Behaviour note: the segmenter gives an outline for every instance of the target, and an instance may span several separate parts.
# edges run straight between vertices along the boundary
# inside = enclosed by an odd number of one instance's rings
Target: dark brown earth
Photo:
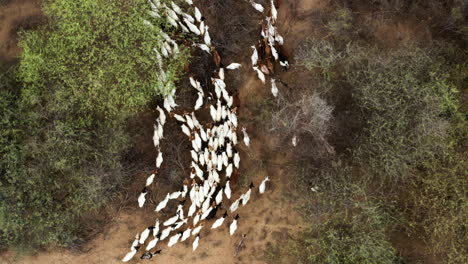
[[[20,52],[18,45],[17,47],[18,32],[21,28],[25,30],[34,28],[41,24],[45,23],[45,19],[41,12],[41,0],[15,0],[17,1],[0,0],[0,62],[7,64],[11,64],[15,62]]]

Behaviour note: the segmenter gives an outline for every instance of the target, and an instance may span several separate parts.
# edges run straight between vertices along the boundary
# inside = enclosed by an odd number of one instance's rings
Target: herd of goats
[[[231,199],[231,177],[240,164],[240,156],[236,149],[238,143],[237,132],[238,122],[233,98],[226,89],[224,80],[225,70],[236,70],[242,66],[238,63],[232,63],[224,68],[221,63],[221,58],[212,44],[207,25],[199,9],[193,5],[192,0],[185,0],[189,9],[194,11],[193,16],[182,11],[182,9],[172,1],[167,5],[159,0],[149,0],[151,8],[148,12],[154,19],[163,16],[173,27],[186,33],[196,35],[204,42],[192,44],[213,56],[217,69],[211,79],[214,88],[203,87],[195,78],[189,77],[191,86],[195,89],[198,95],[193,112],[178,114],[173,111],[177,106],[174,99],[175,89],[164,99],[163,108],[157,107],[159,114],[154,127],[153,144],[158,150],[156,161],[156,168],[146,180],[146,184],[138,198],[138,204],[140,208],[144,206],[149,187],[153,182],[163,161],[163,154],[160,149],[160,144],[163,137],[166,120],[166,112],[180,123],[181,129],[191,142],[191,168],[190,179],[185,179],[180,190],[166,195],[157,205],[154,212],[161,212],[172,199],[178,202],[176,214],[164,221],[156,219],[155,224],[146,228],[141,234],[137,234],[129,251],[121,261],[129,262],[147,241],[145,252],[141,255],[140,259],[150,259],[162,250],[151,251],[168,237],[167,247],[171,247],[194,236],[192,244],[193,252],[198,248],[200,233],[207,220],[215,218],[224,198]],[[268,15],[262,24],[261,40],[257,46],[253,46],[252,67],[261,81],[265,83],[266,76],[273,73],[273,64],[277,59],[282,67],[288,68],[289,64],[282,50],[283,39],[276,30],[277,10],[275,4],[272,0]],[[165,74],[162,68],[163,58],[179,52],[178,44],[166,34],[161,32],[165,40],[160,50],[154,49],[160,68],[160,77],[164,79]],[[228,209],[233,216],[229,228],[230,236],[234,234],[237,228],[238,214],[234,215],[239,206],[245,206],[249,201],[255,184],[251,183],[248,190],[230,204]],[[196,117],[195,111],[209,107],[211,122],[203,126]],[[211,229],[215,229],[223,225],[228,216],[227,210],[211,224]],[[259,185],[259,193],[263,194],[270,177],[266,176]],[[250,140],[245,128],[242,128],[244,144],[249,148]],[[276,97],[278,93],[275,79],[271,78],[271,92]],[[264,6],[251,1],[251,5],[259,12],[264,13]],[[214,101],[204,107],[205,98]],[[143,20],[146,25],[153,27],[151,21]],[[215,91],[208,92],[209,96],[205,96],[205,90]],[[186,203],[187,194],[191,203]]]

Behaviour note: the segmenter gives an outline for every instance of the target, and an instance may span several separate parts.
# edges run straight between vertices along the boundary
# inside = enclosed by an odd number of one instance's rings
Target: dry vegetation
[[[299,94],[293,99],[279,98],[277,106],[278,110],[274,111],[271,117],[271,126],[270,130],[275,133],[279,133],[291,139],[296,135],[297,140],[305,140],[310,137],[314,142],[307,142],[310,144],[314,144],[319,147],[324,147],[315,152],[309,151],[310,155],[325,155],[334,153],[333,147],[328,143],[327,138],[331,131],[330,127],[332,118],[333,107],[329,105],[318,93],[310,93]]]

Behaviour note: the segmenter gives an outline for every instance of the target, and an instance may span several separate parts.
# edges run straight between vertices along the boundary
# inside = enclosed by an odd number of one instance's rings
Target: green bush
[[[299,210],[302,214],[305,221],[311,223],[306,229],[285,243],[270,246],[266,253],[266,257],[273,263],[318,263],[322,264],[387,263],[400,263],[395,250],[390,243],[387,234],[392,221],[386,210],[370,197],[366,195],[367,184],[361,180],[353,176],[352,167],[348,166],[342,162],[338,161],[333,163],[325,169],[319,169],[296,167],[298,168],[287,170],[291,172],[296,170],[298,175],[293,178],[296,184],[292,186],[301,205]],[[311,186],[316,189],[316,193],[311,190]]]
[[[424,171],[420,173],[419,177],[414,177],[408,185],[401,188],[401,191],[407,198],[401,201],[405,208],[404,212],[408,221],[409,225],[420,227],[425,231],[421,234],[415,232],[411,232],[413,235],[418,236],[429,244],[431,252],[445,261],[445,263],[468,263],[468,254],[466,246],[468,242],[466,234],[468,214],[466,182],[468,167],[466,160],[463,154],[452,151],[439,160],[429,160],[425,162]]]
[[[323,76],[327,81],[331,81],[337,78],[336,72],[336,68],[339,64],[345,57],[346,53],[342,51],[338,51],[334,44],[329,41],[312,39],[308,39],[305,45],[301,47],[295,56],[298,65],[306,67],[309,70],[313,70],[318,69]]]
[[[47,2],[43,10],[49,18],[48,26],[37,31],[23,32],[20,44],[22,50],[19,77],[25,86],[22,91],[24,103],[29,105],[48,104],[51,111],[68,111],[72,109],[78,112],[78,119],[92,112],[98,112],[102,114],[101,118],[108,119],[110,114],[133,112],[159,94],[167,94],[173,87],[159,82],[158,62],[153,49],[159,48],[162,40],[160,27],[152,28],[143,24],[143,19],[147,19],[145,10],[149,9],[147,1],[138,0],[128,1],[105,1],[91,0],[69,1],[60,0]],[[178,68],[184,62],[176,57],[169,61],[165,70],[169,80],[174,80]],[[163,25],[164,21],[155,20],[154,25]]]
[[[401,178],[420,165],[427,159],[439,157],[443,153],[447,151],[450,119],[457,111],[458,105],[456,94],[458,89],[448,80],[448,76],[444,71],[444,60],[433,51],[414,48],[412,49],[398,50],[384,56],[373,55],[357,62],[356,69],[347,73],[347,79],[354,88],[353,95],[365,116],[366,123],[365,134],[362,138],[355,154],[356,158],[367,163],[376,175],[381,174],[383,178],[389,177],[395,179]]]
[[[323,224],[313,225],[306,231],[300,234],[300,238],[290,243],[291,252],[297,260],[297,263],[350,264],[360,263],[364,264],[376,263],[385,264],[398,263],[398,259],[396,255],[395,251],[387,239],[385,232],[385,220],[377,208],[370,206],[354,208],[359,212],[354,213],[348,212],[339,212],[335,214]]]
[[[447,64],[438,47],[425,49],[413,47],[407,47],[386,53],[373,47],[365,48],[351,43],[342,48],[329,41],[311,39],[302,49],[301,55],[297,58],[300,64],[310,69],[319,69],[322,74],[322,83],[324,87],[335,86],[335,90],[351,86],[354,102],[362,113],[364,124],[364,132],[354,151],[355,159],[368,165],[372,172],[381,175],[383,179],[399,179],[426,160],[437,156],[447,150],[451,118],[458,112],[457,89],[446,72]]]
[[[160,49],[162,38],[160,32],[166,21],[153,20],[147,15],[148,3],[144,0],[119,1],[99,0],[56,0],[44,2],[44,11],[48,18],[49,23],[37,30],[22,33],[20,44],[23,51],[16,75],[19,83],[17,89],[20,93],[2,92],[0,99],[2,122],[0,129],[1,142],[0,171],[0,244],[7,246],[24,246],[33,248],[50,244],[67,245],[80,238],[80,218],[100,207],[112,197],[111,193],[123,180],[125,175],[122,171],[122,159],[128,147],[127,119],[140,111],[157,96],[165,94],[172,90],[178,73],[187,56],[185,50],[165,62],[164,69],[168,77],[166,82],[160,81],[159,66],[153,48]],[[143,24],[143,19],[151,20],[153,28]]]
[[[463,66],[464,58],[461,51],[449,43],[435,43],[424,48],[407,47],[386,51],[373,47],[368,47],[351,44],[344,46],[337,45],[333,40],[327,41],[311,39],[303,48],[301,56],[297,58],[299,63],[311,70],[319,70],[320,74],[319,80],[322,87],[331,87],[332,93],[344,89],[352,89],[354,107],[360,112],[359,120],[364,125],[349,153],[353,169],[349,169],[349,174],[357,170],[363,186],[369,186],[369,182],[373,184],[373,193],[376,199],[388,204],[399,201],[399,205],[388,212],[400,220],[402,229],[426,242],[429,250],[445,263],[466,263],[466,221],[468,214],[466,198],[466,159],[463,152],[466,147],[466,114],[462,111],[458,88],[463,86],[466,81],[466,66]],[[339,171],[328,173],[317,169],[314,175],[329,175],[325,177],[315,177],[313,184],[327,185],[335,191],[316,195],[321,200],[337,201],[337,194],[349,194],[350,189],[343,187]],[[323,203],[315,203],[305,202],[301,209],[305,209],[310,213],[320,211]],[[315,233],[308,233],[305,237],[313,237]],[[325,256],[333,256],[332,250]],[[370,192],[364,188],[365,194]],[[332,208],[333,204],[325,205]]]
[[[331,35],[340,40],[346,42],[350,40],[354,36],[356,32],[354,16],[352,10],[344,7],[340,7],[335,11],[334,11],[331,18],[326,22],[325,26]]]

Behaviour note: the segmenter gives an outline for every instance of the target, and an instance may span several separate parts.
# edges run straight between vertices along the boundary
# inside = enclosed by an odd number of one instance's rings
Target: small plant
[[[359,105],[367,117],[366,135],[361,139],[360,145],[356,152],[356,156],[360,159],[368,159],[369,165],[376,173],[383,174],[395,179],[403,177],[411,170],[429,158],[437,156],[447,150],[449,119],[457,110],[456,88],[448,80],[448,76],[443,72],[441,64],[443,60],[439,60],[435,53],[416,48],[411,50],[397,51],[384,57],[375,55],[359,62],[358,69],[346,73],[349,82],[354,86],[354,95]]]
[[[300,234],[299,238],[290,243],[291,252],[295,256],[299,263],[349,264],[360,263],[376,263],[389,264],[398,263],[398,258],[393,248],[386,238],[385,231],[385,220],[377,208],[366,206],[354,208],[357,212],[356,213],[346,212],[338,213],[334,215],[323,224],[313,225],[305,232]]]
[[[410,224],[416,226],[420,226],[425,230],[424,234],[419,236],[430,244],[432,253],[437,256],[441,256],[447,263],[467,263],[468,259],[466,231],[467,227],[466,219],[468,218],[468,205],[466,193],[466,173],[468,170],[466,159],[462,157],[462,154],[451,151],[441,160],[429,160],[425,162],[426,171],[416,178],[412,179],[411,184],[402,190],[409,198],[402,201],[406,208],[412,208],[404,212],[408,219]]]
[[[335,67],[344,59],[345,55],[343,52],[338,51],[335,45],[329,41],[309,39],[298,51],[295,56],[295,60],[297,61],[298,65],[303,66],[309,70],[320,70],[323,75],[325,79],[330,81],[335,78],[334,71]]]
[[[352,31],[354,19],[353,18],[353,14],[351,10],[347,8],[341,7],[338,10],[334,12],[333,17],[325,26],[329,31],[332,35],[338,38],[341,38],[347,35]]]

